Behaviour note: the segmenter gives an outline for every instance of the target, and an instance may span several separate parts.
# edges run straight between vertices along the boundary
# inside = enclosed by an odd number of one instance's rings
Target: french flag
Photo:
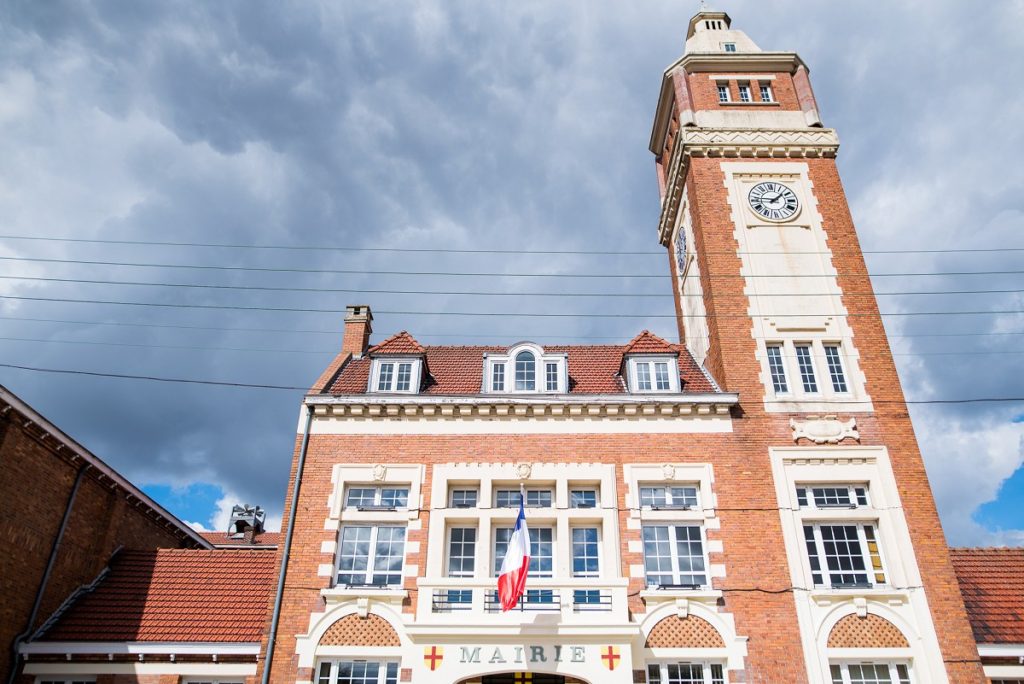
[[[530,540],[522,497],[521,496],[520,508],[512,534],[502,563],[498,581],[498,593],[503,612],[514,608],[523,594],[529,566],[530,556]]]

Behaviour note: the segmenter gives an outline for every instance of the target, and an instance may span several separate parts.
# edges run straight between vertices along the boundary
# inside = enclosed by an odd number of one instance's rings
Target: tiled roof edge
[[[81,585],[71,592],[68,596],[26,641],[34,641],[40,638],[59,621],[63,614],[67,611],[79,600],[96,589],[111,572],[111,566],[123,547],[119,546],[113,552],[104,567],[90,583]]]

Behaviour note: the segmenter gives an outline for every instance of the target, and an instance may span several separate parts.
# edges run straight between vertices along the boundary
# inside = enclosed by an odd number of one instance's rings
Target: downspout
[[[22,644],[31,634],[59,551],[70,517],[77,494],[86,472],[91,466],[87,464],[78,470],[73,486],[68,498],[60,526],[54,541],[47,564],[44,571],[25,630],[12,641],[12,651],[11,666],[7,679],[7,684],[13,684],[19,668],[21,659],[19,651]]]
[[[284,586],[298,504],[298,498],[307,450],[313,414],[312,407],[304,404],[306,415],[298,463],[296,469],[291,499],[291,505],[286,532],[278,581],[272,615],[265,662],[261,680],[261,684],[268,684],[269,680],[283,595]]]

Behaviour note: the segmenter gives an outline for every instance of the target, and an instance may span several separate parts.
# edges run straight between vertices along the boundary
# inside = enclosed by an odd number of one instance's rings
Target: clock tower
[[[745,523],[763,527],[722,540],[727,555],[750,566],[742,572],[749,587],[772,587],[788,598],[774,604],[773,627],[734,599],[738,632],[768,640],[775,629],[780,650],[750,648],[747,673],[772,680],[782,649],[798,647],[780,634],[792,625],[803,656],[807,682],[891,681],[859,678],[856,659],[887,663],[892,682],[903,681],[903,667],[912,667],[914,683],[984,680],[905,401],[835,161],[839,146],[836,132],[823,124],[806,65],[796,53],[762,50],[722,12],[701,11],[689,21],[684,55],[664,71],[649,148],[655,156],[662,209],[658,225],[659,240],[668,250],[680,339],[723,390],[740,394],[736,439],[743,446],[749,487],[720,493],[722,510],[760,509],[762,495],[778,508],[769,515],[750,514]],[[777,533],[786,552],[776,568],[771,554],[741,560],[745,535],[760,534],[764,549]],[[843,575],[843,548],[864,551],[865,574]],[[862,487],[867,492],[863,506],[852,493]],[[836,489],[849,494],[830,499]]]

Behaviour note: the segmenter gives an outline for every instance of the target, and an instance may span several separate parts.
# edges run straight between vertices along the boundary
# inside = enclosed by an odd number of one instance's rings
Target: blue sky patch
[[[1002,484],[996,498],[992,501],[983,504],[977,508],[973,516],[976,522],[991,530],[1024,529],[1024,469],[1023,464]]]
[[[151,484],[141,487],[145,492],[172,513],[185,521],[202,523],[206,528],[211,528],[211,521],[217,510],[217,502],[225,496],[222,488],[214,484],[202,482],[196,482],[182,487],[177,487],[166,484]]]

